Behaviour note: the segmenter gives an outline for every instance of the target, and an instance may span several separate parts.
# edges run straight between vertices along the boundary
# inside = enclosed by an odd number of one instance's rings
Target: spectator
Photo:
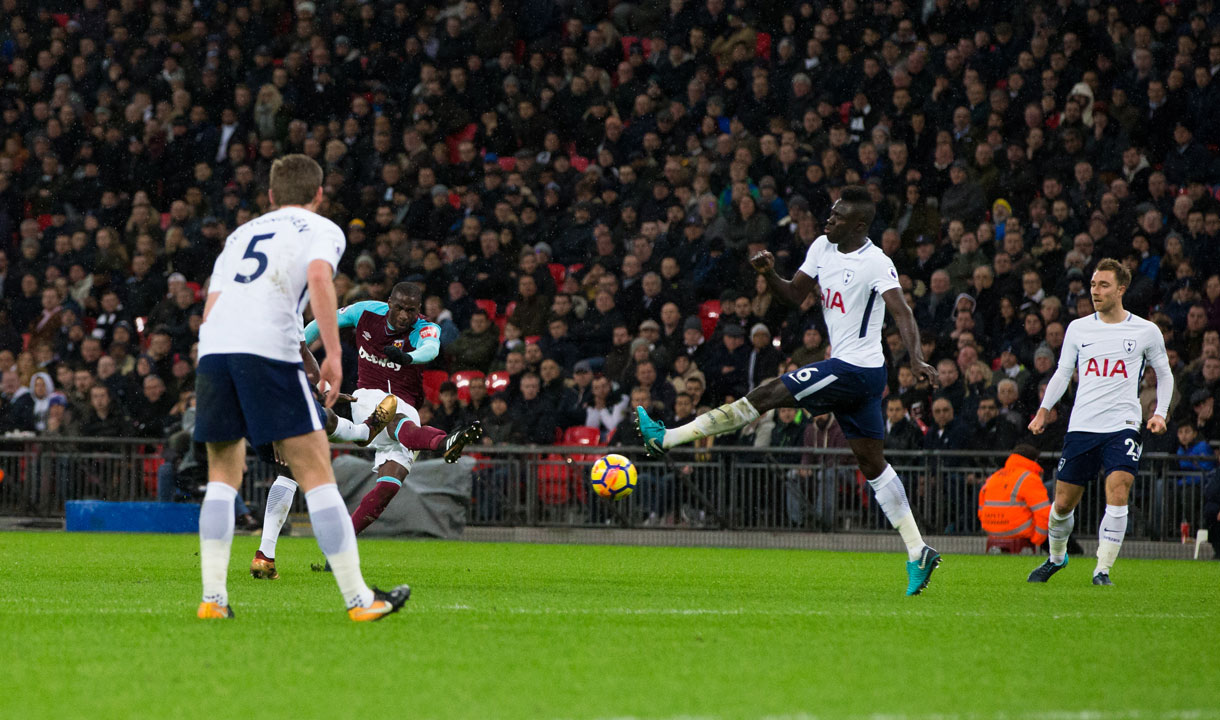
[[[446,348],[455,370],[471,369],[487,373],[495,357],[499,343],[497,333],[487,315],[482,309],[472,311],[469,327],[461,332],[456,340]]]
[[[910,417],[908,404],[901,396],[891,395],[887,397],[885,409],[886,413],[886,426],[884,444],[885,450],[912,451],[922,449],[924,445],[924,435],[920,428]]]
[[[33,430],[40,432],[47,430],[47,417],[51,407],[54,404],[66,405],[66,400],[63,395],[55,390],[55,386],[49,373],[43,372],[34,373],[29,385],[29,396],[33,401]]]
[[[1013,447],[1018,436],[1018,429],[1006,419],[1000,416],[998,402],[994,396],[983,396],[978,403],[975,426],[971,429],[968,445],[969,449],[993,452],[1003,451]]]
[[[35,428],[34,409],[34,399],[27,387],[22,386],[19,373],[14,370],[4,370],[0,378],[0,433],[7,433],[15,431],[31,431]]]
[[[551,406],[541,395],[541,382],[539,376],[532,373],[525,373],[520,379],[520,395],[513,402],[511,408],[514,426],[513,435],[515,442],[539,445],[550,444],[555,441],[556,420]]]
[[[90,389],[90,408],[80,419],[78,431],[81,436],[88,437],[111,438],[128,436],[132,428],[127,419],[114,401],[109,389],[102,384]]]
[[[710,352],[702,364],[708,368],[706,372],[710,394],[718,402],[727,396],[742,397],[747,393],[747,375],[749,366],[750,352],[745,346],[745,334],[740,325],[733,323],[726,327],[719,346]]]
[[[439,390],[440,405],[435,408],[430,425],[446,432],[450,433],[465,422],[465,412],[458,400],[457,385],[451,381],[441,383]]]
[[[597,376],[591,383],[592,395],[587,407],[584,425],[599,428],[602,443],[614,432],[622,421],[627,411],[629,398],[625,395],[617,398],[612,395],[612,386],[609,379],[604,376]]]
[[[747,391],[752,390],[765,380],[777,376],[782,357],[780,353],[773,345],[770,331],[764,323],[757,323],[750,329],[750,341],[751,345],[747,367]]]

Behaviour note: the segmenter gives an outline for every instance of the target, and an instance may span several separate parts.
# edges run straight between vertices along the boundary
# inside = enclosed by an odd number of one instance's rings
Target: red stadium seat
[[[756,58],[770,59],[771,53],[772,39],[770,34],[762,32],[758,32],[756,36],[756,41],[755,54]]]
[[[600,445],[600,432],[598,428],[586,426],[574,426],[568,428],[565,432],[563,437],[562,444],[567,446],[584,445],[589,445],[593,446]]]
[[[579,173],[583,174],[590,164],[590,160],[582,156],[576,155],[572,155],[570,158],[572,167]]]
[[[451,379],[457,387],[458,396],[460,401],[464,403],[469,402],[470,398],[469,386],[471,381],[484,378],[484,373],[476,370],[466,370],[456,372],[452,375]]]
[[[532,344],[536,344],[541,340],[541,335],[532,335],[528,336],[524,336],[523,339],[526,345]]]
[[[171,216],[169,212],[164,212],[160,214],[160,228],[164,231],[169,227],[171,220]]]
[[[538,466],[538,497],[543,505],[565,505],[571,501],[571,470],[564,456],[556,454],[550,454],[545,459],[545,463]]]
[[[567,270],[563,264],[557,263],[548,263],[548,269],[557,288],[561,288],[565,278]]]
[[[475,301],[477,307],[486,312],[490,319],[495,320],[498,316],[498,309],[495,300],[483,299]]]
[[[466,126],[457,132],[445,138],[445,142],[448,150],[450,162],[455,164],[461,161],[458,151],[458,147],[461,142],[473,140],[477,133],[478,125],[471,123]]]
[[[624,61],[625,60],[629,59],[630,49],[632,45],[639,43],[639,38],[635,36],[622,36],[620,39]],[[616,83],[618,79],[612,75]]]
[[[503,156],[498,158],[498,162],[502,170],[506,172],[512,172],[515,168],[516,159],[512,156]]]
[[[488,390],[489,394],[494,394],[505,390],[508,388],[510,380],[509,374],[505,371],[494,371],[487,376],[488,382]]]
[[[434,405],[439,403],[439,393],[441,384],[449,380],[449,376],[447,372],[439,370],[425,370],[422,374],[422,380],[423,388],[426,400]]]
[[[703,334],[705,338],[710,338],[714,334],[721,312],[720,302],[717,300],[707,300],[700,305],[699,316],[702,324]]]
[[[44,231],[52,224],[53,218],[52,214],[40,214],[36,218],[40,231]]]
[[[505,309],[504,315],[507,319],[507,317],[511,317],[517,305],[517,301],[510,301]]]

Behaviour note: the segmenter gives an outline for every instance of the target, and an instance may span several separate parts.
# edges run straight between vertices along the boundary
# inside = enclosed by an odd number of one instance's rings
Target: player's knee
[[[791,394],[779,379],[774,379],[759,386],[747,394],[746,398],[760,414],[781,406],[786,398],[791,403]]]

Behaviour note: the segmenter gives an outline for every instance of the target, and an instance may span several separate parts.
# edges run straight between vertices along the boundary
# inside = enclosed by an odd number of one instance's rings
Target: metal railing
[[[890,531],[848,449],[717,447],[702,449],[678,448],[661,460],[648,459],[640,448],[614,448],[634,460],[640,481],[634,494],[615,503],[595,496],[587,480],[590,467],[609,447],[480,447],[475,457],[468,521],[475,525],[554,527],[685,528],[689,529],[826,532]],[[158,471],[164,460],[162,443],[148,440],[58,438],[54,439],[0,439],[0,515],[63,516],[64,501],[77,499],[156,500]],[[987,477],[1004,463],[1008,453],[954,452],[889,452],[886,457],[904,481],[915,516],[926,533],[978,535],[977,492]],[[1128,538],[1150,540],[1178,539],[1183,521],[1196,529],[1201,521],[1205,472],[1184,467],[1177,455],[1145,453],[1132,494]],[[275,470],[251,457],[242,494],[247,503],[261,507]],[[1101,482],[1087,493],[1077,513],[1077,528],[1095,527],[1105,509]],[[1057,454],[1042,457],[1048,487]],[[365,455],[369,453],[349,446],[338,451]]]
[[[615,449],[631,457],[639,474],[639,486],[631,496],[616,502],[595,497],[587,480],[590,467],[606,448],[548,448],[545,455],[535,448],[485,448],[475,470],[470,523],[490,525],[660,527],[761,531],[848,532],[891,531],[849,449],[723,447],[694,450],[677,448],[662,460],[647,459],[640,448]],[[1009,453],[958,451],[932,452],[887,452],[886,457],[904,481],[914,514],[926,533],[982,535],[978,517],[978,493],[986,479],[1003,465]],[[1182,469],[1177,455],[1145,453],[1132,494],[1128,538],[1149,540],[1178,539],[1182,521],[1195,530],[1201,521],[1205,471]],[[1077,512],[1077,528],[1095,527],[1106,507],[1101,481],[1086,494]],[[1044,480],[1053,499],[1053,470],[1058,454],[1043,456]],[[1216,461],[1215,456],[1191,459]]]

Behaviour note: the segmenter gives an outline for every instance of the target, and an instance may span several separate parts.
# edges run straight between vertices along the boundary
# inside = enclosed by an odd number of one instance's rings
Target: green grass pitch
[[[923,597],[906,598],[902,555],[795,551],[363,541],[361,547],[366,578],[373,584],[411,583],[415,593],[403,612],[380,623],[356,625],[346,619],[332,577],[308,570],[320,554],[311,539],[287,538],[279,545],[279,581],[253,581],[246,570],[257,539],[241,536],[235,541],[228,585],[237,620],[205,622],[194,618],[199,592],[197,540],[194,536],[136,536],[9,532],[0,536],[0,718],[510,718],[845,718],[903,720],[1220,718],[1215,641],[1220,623],[1220,563],[1120,559],[1113,573],[1115,588],[1091,586],[1092,558],[1080,557],[1044,587],[1024,580],[1036,559],[949,555]]]

